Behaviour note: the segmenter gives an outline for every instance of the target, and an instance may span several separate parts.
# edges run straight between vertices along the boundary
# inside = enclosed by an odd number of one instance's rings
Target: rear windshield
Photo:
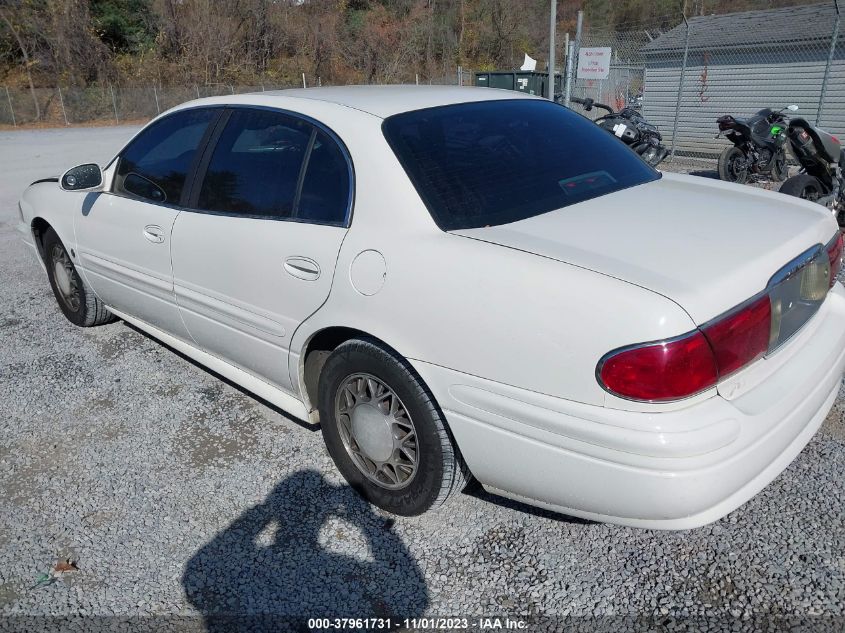
[[[646,164],[619,140],[590,121],[560,105],[537,99],[515,99],[460,104],[413,111],[388,117],[382,126],[385,136],[439,227],[446,231],[504,224],[534,216],[659,178],[660,174]]]

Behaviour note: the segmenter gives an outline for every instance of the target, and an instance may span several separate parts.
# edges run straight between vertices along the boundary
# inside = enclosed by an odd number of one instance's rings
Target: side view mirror
[[[787,110],[794,112],[798,110],[799,109],[797,105],[793,104],[787,106]]]
[[[98,164],[85,164],[76,166],[66,171],[60,178],[59,183],[61,189],[67,191],[96,191],[102,187],[103,181],[102,172]]]

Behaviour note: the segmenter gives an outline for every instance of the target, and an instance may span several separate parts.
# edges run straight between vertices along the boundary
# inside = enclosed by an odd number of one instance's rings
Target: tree
[[[98,36],[113,52],[123,54],[135,54],[154,45],[156,32],[156,20],[148,0],[90,0],[90,10],[94,27]]]
[[[35,109],[35,117],[37,121],[41,119],[40,107],[35,90],[31,70],[30,56],[28,46],[24,41],[22,33],[23,27],[18,20],[23,12],[19,10],[15,13],[11,13],[7,10],[0,8],[0,19],[10,32],[17,44],[21,53],[23,66],[25,70],[29,86]]]

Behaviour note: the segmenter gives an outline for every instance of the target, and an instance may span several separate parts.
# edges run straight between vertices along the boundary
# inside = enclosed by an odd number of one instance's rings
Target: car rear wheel
[[[741,150],[735,146],[725,148],[721,154],[718,161],[718,170],[719,178],[725,181],[743,184],[748,180],[748,171],[745,156]]]
[[[786,180],[779,190],[782,193],[804,199],[809,201],[816,202],[823,196],[825,192],[822,183],[816,178],[807,174],[798,174]]]
[[[69,321],[78,326],[87,327],[103,324],[114,320],[115,318],[84,282],[75,267],[67,250],[51,227],[45,234],[43,240],[45,265],[50,283],[60,309]]]
[[[372,339],[354,339],[341,344],[327,359],[320,376],[319,387],[319,407],[322,433],[329,453],[348,483],[371,503],[395,515],[414,516],[441,505],[463,489],[468,482],[469,473],[439,408],[425,385],[410,365],[393,351]]]

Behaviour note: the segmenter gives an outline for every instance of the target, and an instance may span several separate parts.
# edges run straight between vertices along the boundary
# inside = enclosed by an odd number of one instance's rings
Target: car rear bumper
[[[530,503],[589,519],[653,529],[689,529],[715,521],[747,501],[769,483],[796,457],[825,419],[839,391],[845,364],[845,291],[838,283],[810,324],[777,353],[790,356],[760,360],[777,368],[761,383],[730,401],[718,395],[681,409],[663,413],[630,412],[572,402],[492,382],[418,361],[412,361],[437,398],[469,467],[478,480],[492,491]]]

